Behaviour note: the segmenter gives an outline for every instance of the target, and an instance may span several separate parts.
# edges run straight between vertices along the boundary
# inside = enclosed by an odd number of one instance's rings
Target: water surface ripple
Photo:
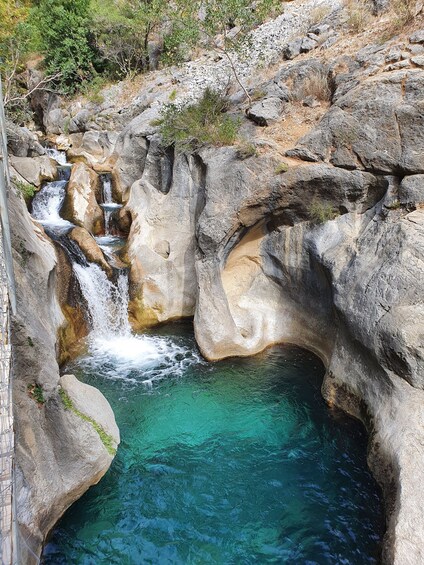
[[[382,531],[382,511],[377,487],[366,467],[366,436],[358,423],[338,413],[330,412],[320,396],[323,366],[312,354],[293,347],[276,347],[255,358],[228,360],[213,364],[202,361],[196,350],[192,333],[177,325],[161,330],[162,335],[117,338],[114,343],[92,343],[89,355],[69,367],[81,379],[101,389],[113,406],[123,442],[108,474],[68,511],[56,528],[44,552],[43,563],[56,565],[63,564],[265,564],[270,563],[360,565],[376,563]]]

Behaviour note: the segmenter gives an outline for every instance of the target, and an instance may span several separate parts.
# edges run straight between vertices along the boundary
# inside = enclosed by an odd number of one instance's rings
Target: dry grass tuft
[[[293,97],[294,101],[300,101],[305,99],[306,97],[311,96],[321,101],[330,101],[331,97],[331,90],[329,84],[327,73],[320,71],[312,74],[305,79],[300,87]]]
[[[360,33],[365,30],[370,23],[372,18],[372,9],[369,2],[366,0],[346,0],[345,4],[345,8],[347,15],[347,24],[350,30],[355,33]]]
[[[309,23],[310,23],[310,26],[316,25],[320,23],[331,13],[331,8],[328,6],[322,5],[315,8],[311,11]]]

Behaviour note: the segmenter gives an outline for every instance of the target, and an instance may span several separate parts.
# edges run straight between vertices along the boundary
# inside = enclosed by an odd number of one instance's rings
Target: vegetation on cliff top
[[[218,146],[225,145],[230,145],[235,142],[240,123],[238,119],[227,114],[228,104],[225,98],[219,93],[207,88],[199,101],[180,107],[172,103],[165,106],[162,112],[161,119],[155,122],[159,126],[163,144],[167,146],[174,145],[178,152],[191,151],[210,144]]]
[[[5,84],[7,112],[21,122],[28,118],[29,107],[27,101],[30,88],[26,69],[27,61],[44,71],[42,89],[56,89],[63,93],[71,94],[84,88],[94,80],[98,82],[99,77],[116,80],[163,65],[178,63],[188,58],[197,47],[218,49],[232,63],[229,50],[236,48],[252,28],[274,13],[281,3],[276,0],[257,0],[254,4],[249,0],[175,0],[171,3],[164,0],[52,0],[0,0],[0,71]]]

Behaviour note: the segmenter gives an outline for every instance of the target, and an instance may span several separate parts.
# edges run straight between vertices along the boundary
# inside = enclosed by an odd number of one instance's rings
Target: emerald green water
[[[300,564],[356,564],[377,563],[382,529],[382,511],[378,489],[366,466],[366,436],[358,423],[338,413],[330,412],[321,398],[320,389],[324,370],[319,360],[310,353],[291,347],[276,347],[255,358],[228,360],[213,364],[202,361],[197,353],[191,331],[185,326],[175,325],[162,330],[161,335],[135,338],[130,342],[92,346],[91,354],[70,367],[80,379],[101,389],[112,405],[121,431],[121,445],[110,470],[102,480],[71,507],[54,531],[44,551],[43,562],[47,564],[256,564],[277,563]]]

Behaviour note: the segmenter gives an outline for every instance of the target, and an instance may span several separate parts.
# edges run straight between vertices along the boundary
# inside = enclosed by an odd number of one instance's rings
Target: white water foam
[[[133,334],[128,319],[128,281],[125,274],[120,275],[116,284],[112,283],[98,265],[83,266],[75,263],[73,267],[88,307],[88,312],[92,328],[88,341],[89,345],[89,356],[81,361],[87,368],[100,372],[106,378],[123,380],[128,384],[134,385],[141,383],[150,389],[155,382],[171,376],[176,377],[182,375],[189,365],[202,362],[200,356],[195,350],[179,344],[170,338]]]
[[[61,218],[60,213],[66,194],[66,180],[60,180],[48,183],[36,194],[32,202],[32,216],[44,226],[60,230],[70,228],[74,225],[70,222]]]
[[[54,159],[57,163],[63,166],[67,164],[67,160],[65,151],[60,151],[54,148],[46,148],[46,154],[50,157]]]
[[[159,336],[133,335],[111,337],[103,339],[95,338],[90,340],[90,355],[81,361],[86,368],[102,373],[102,377],[114,380],[118,379],[130,386],[143,385],[150,389],[158,382],[166,378],[175,378],[181,376],[189,366],[203,362],[195,349],[177,343],[173,339]]]

